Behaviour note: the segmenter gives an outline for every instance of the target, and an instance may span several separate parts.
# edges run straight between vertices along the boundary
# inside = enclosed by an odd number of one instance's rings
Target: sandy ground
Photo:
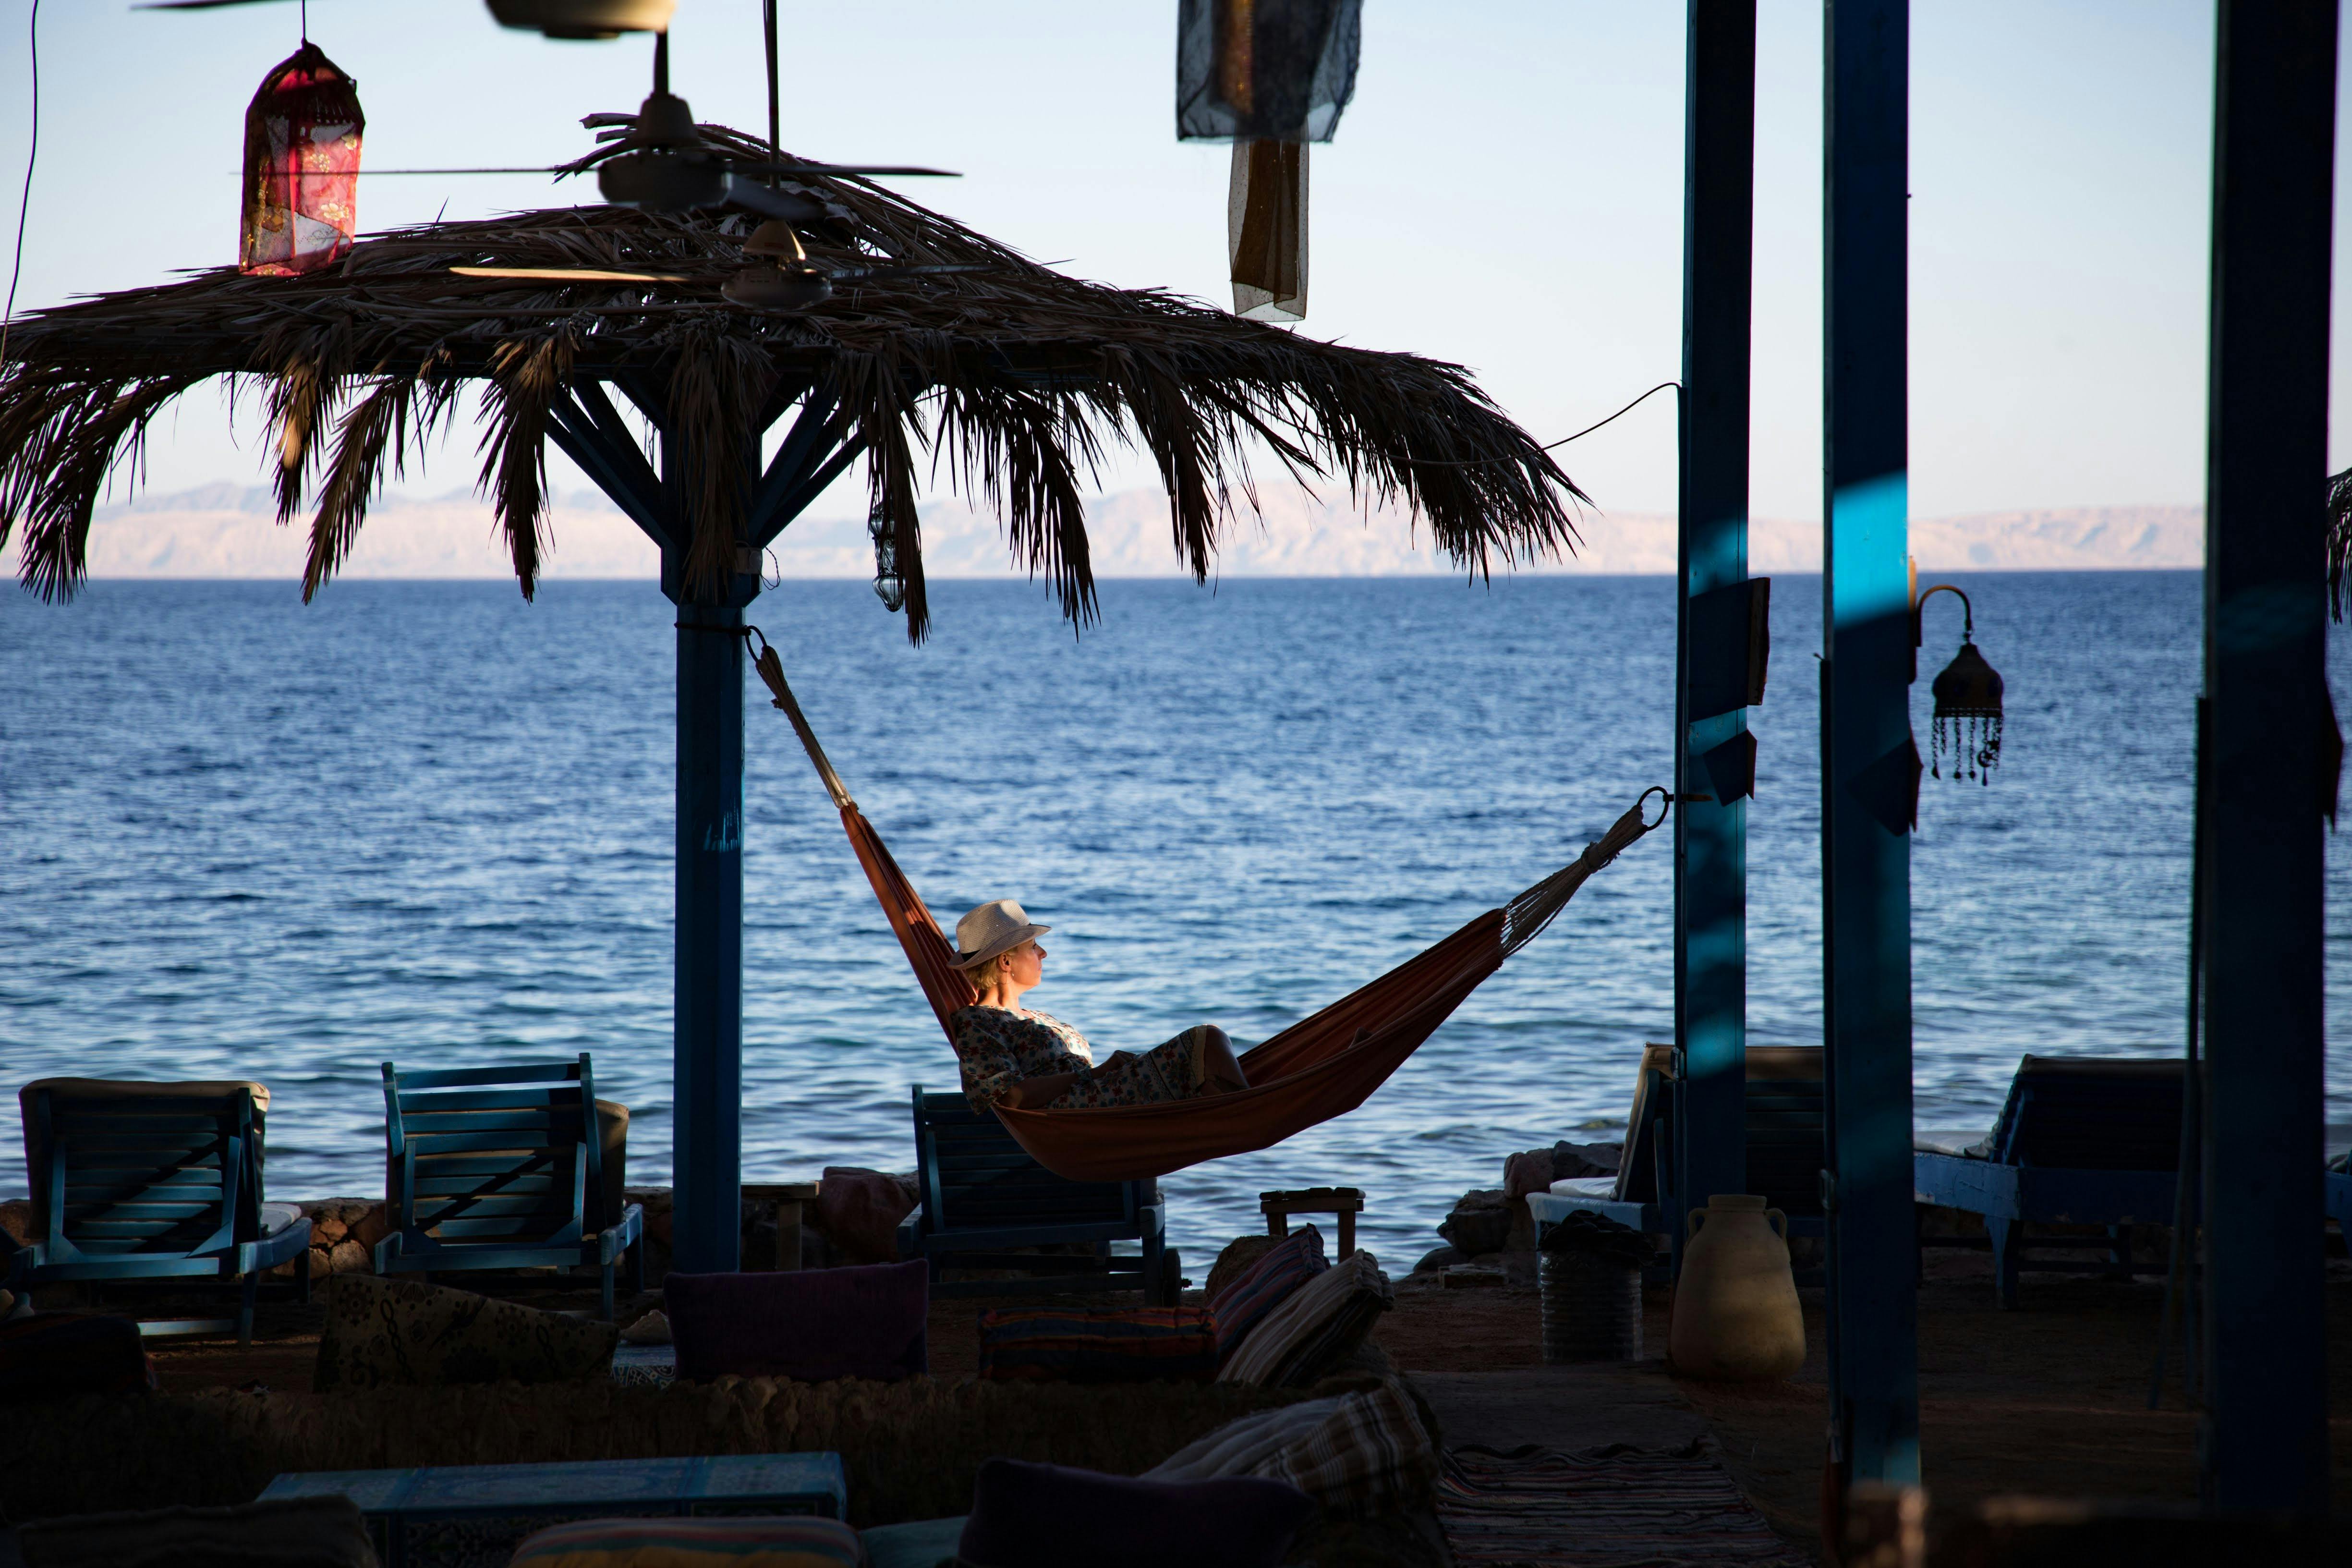
[[[2189,1501],[2195,1498],[2194,1415],[2181,1402],[2176,1356],[2162,1410],[2146,1407],[2161,1302],[2158,1283],[2028,1275],[2021,1311],[1998,1311],[1982,1255],[1938,1255],[1918,1297],[1923,1469],[1938,1513],[1964,1509],[1986,1496],[2017,1492]],[[1812,1353],[1792,1382],[1762,1385],[1705,1384],[1671,1378],[1663,1362],[1671,1310],[1664,1290],[1651,1291],[1645,1320],[1645,1361],[1622,1366],[1546,1368],[1539,1363],[1538,1295],[1532,1288],[1440,1289],[1433,1281],[1405,1279],[1374,1338],[1398,1367],[1414,1375],[1439,1413],[1448,1445],[1588,1447],[1612,1440],[1668,1447],[1710,1432],[1734,1476],[1790,1540],[1814,1547],[1827,1417],[1821,1291],[1803,1291]],[[265,1301],[256,1344],[244,1350],[226,1341],[158,1341],[151,1343],[166,1390],[261,1383],[277,1388],[307,1388],[317,1343],[318,1309]],[[992,1302],[956,1298],[933,1304],[929,1351],[935,1376],[971,1376],[977,1363],[976,1317]],[[2352,1413],[2352,1265],[2336,1262],[2328,1287],[2330,1408]],[[2336,1507],[2352,1510],[2352,1414],[2332,1423]],[[589,1291],[544,1289],[517,1295],[542,1306],[592,1307]]]

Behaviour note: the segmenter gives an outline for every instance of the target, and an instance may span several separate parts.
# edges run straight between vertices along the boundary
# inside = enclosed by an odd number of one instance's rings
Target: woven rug
[[[1572,1453],[1530,1447],[1507,1452],[1471,1447],[1448,1452],[1438,1487],[1438,1513],[1457,1563],[1490,1568],[1669,1568],[1682,1564],[1735,1564],[1744,1568],[1804,1568],[1812,1559],[1780,1538],[1739,1490],[1704,1439],[1685,1449],[1658,1450],[1617,1444]]]

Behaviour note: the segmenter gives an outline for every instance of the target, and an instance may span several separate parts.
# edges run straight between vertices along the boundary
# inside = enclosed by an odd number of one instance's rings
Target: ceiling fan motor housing
[[[653,212],[676,213],[718,205],[726,198],[729,181],[723,166],[697,158],[662,152],[625,153],[597,166],[599,190],[607,202]]]
[[[756,263],[747,266],[731,277],[721,289],[724,297],[733,303],[751,308],[782,311],[806,310],[826,302],[833,295],[832,279],[822,269],[804,264],[778,267]]]
[[[488,7],[497,21],[506,27],[537,31],[555,39],[609,40],[625,32],[666,32],[675,7],[675,0],[488,0]]]

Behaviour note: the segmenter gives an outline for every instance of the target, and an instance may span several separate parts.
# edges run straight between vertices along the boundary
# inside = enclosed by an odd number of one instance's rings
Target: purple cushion
[[[1308,1224],[1271,1247],[1213,1299],[1210,1305],[1216,1321],[1217,1348],[1221,1362],[1230,1356],[1255,1326],[1305,1283],[1328,1268],[1321,1236],[1315,1226]]]
[[[845,1377],[895,1382],[927,1373],[928,1265],[917,1260],[900,1264],[783,1272],[667,1275],[663,1289],[680,1380],[706,1381],[723,1375],[784,1377],[813,1383]]]
[[[1108,1563],[1129,1568],[1280,1568],[1296,1531],[1317,1511],[1311,1498],[1287,1483],[1244,1477],[1183,1482],[1146,1480],[994,1457],[982,1462],[957,1555],[985,1568],[1097,1568]]]

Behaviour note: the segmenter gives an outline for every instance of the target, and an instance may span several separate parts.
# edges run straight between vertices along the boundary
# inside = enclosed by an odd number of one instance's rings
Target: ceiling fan
[[[510,28],[537,31],[555,39],[611,40],[625,32],[666,31],[677,0],[487,0],[488,8],[499,24]],[[268,2],[271,0],[145,0],[134,9],[206,10]]]

